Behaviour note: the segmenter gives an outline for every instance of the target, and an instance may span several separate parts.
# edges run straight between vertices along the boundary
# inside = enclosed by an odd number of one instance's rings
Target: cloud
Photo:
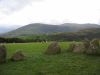
[[[15,11],[17,11],[25,7],[25,6],[30,4],[34,1],[41,1],[39,0],[0,0],[0,12],[4,13],[2,14],[7,14],[7,15]]]
[[[15,24],[22,25],[26,25],[26,24],[39,22],[46,23],[61,23],[66,22],[83,23],[98,23],[98,22],[100,18],[100,10],[99,12],[100,8],[100,0],[44,0],[44,1],[42,0],[1,0],[0,2],[0,6],[2,6],[2,8],[0,10],[2,10],[2,12],[4,12],[8,15],[8,13],[12,14],[6,17],[4,15],[3,13],[0,13],[0,17],[5,17],[6,18],[2,19],[0,18],[1,20],[0,19],[0,24],[7,24],[12,25],[10,24],[15,25]],[[4,2],[5,1],[5,3],[4,4],[8,2],[9,1],[11,2],[7,3],[9,4],[3,5],[2,1]],[[37,1],[41,1],[39,2],[37,2]],[[36,1],[35,3],[34,1],[35,1]]]

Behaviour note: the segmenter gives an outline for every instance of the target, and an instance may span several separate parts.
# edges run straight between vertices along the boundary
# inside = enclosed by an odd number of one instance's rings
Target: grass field
[[[7,50],[8,52],[8,60],[7,63],[0,65],[0,75],[100,75],[100,56],[94,56],[82,54],[78,54],[67,51],[67,49],[69,45],[70,44],[66,42],[62,42],[61,44],[60,42],[60,45],[62,49],[62,53],[58,55],[45,55],[44,52],[47,48],[50,43],[32,43],[16,44],[6,44]],[[19,50],[22,50],[26,57],[27,58],[23,61],[17,62],[13,62],[9,60],[9,59],[13,54],[14,53]]]

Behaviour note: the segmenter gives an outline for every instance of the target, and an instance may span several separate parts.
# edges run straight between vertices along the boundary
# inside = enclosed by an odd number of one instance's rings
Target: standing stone
[[[99,48],[100,47],[99,42],[99,40],[98,39],[94,39],[89,43]]]
[[[6,47],[3,45],[1,45],[0,48],[0,64],[3,63],[7,62],[6,61],[6,57],[7,55],[6,51]]]
[[[76,43],[75,45],[75,42],[71,42],[73,43],[70,43],[68,50],[71,51],[73,51],[75,47]]]
[[[86,49],[88,49],[90,45],[90,41],[87,39],[86,38],[83,42],[84,45]]]
[[[19,61],[24,60],[25,56],[24,55],[21,51],[19,51],[15,53],[11,58],[12,61]]]
[[[61,49],[58,43],[59,42],[54,42],[52,43],[51,43],[45,53],[48,54],[53,55],[61,53]]]
[[[84,43],[79,43],[81,44],[76,44],[74,47],[73,52],[76,53],[84,53],[85,52],[85,48],[83,44]]]
[[[93,39],[90,43],[89,49],[88,49],[86,53],[89,54],[100,55],[100,49],[99,40],[97,39]]]

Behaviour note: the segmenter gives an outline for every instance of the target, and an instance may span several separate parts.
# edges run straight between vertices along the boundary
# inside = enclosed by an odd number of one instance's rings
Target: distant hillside
[[[49,34],[53,33],[66,32],[76,32],[80,30],[91,28],[100,28],[100,26],[96,24],[78,24],[70,23],[66,23],[59,25],[54,25],[46,24],[36,23],[34,24],[30,24],[17,29],[4,34],[1,36],[9,37],[24,36],[26,36],[36,34]]]
[[[86,39],[86,38],[90,40],[96,38],[100,39],[100,28],[91,28],[87,29],[81,30],[77,32],[73,32],[61,33],[51,34],[48,36],[53,40],[66,41],[66,40],[73,41],[78,40],[82,40]],[[52,39],[52,38],[53,38],[54,39]]]

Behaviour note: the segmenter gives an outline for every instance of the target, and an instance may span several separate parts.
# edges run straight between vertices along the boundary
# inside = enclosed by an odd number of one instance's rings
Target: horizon
[[[0,34],[4,34],[4,33],[15,30],[22,27],[32,24],[35,25],[35,24],[39,24],[52,25],[56,25],[60,26],[66,24],[64,25],[68,24],[72,24],[75,25],[73,24],[82,25],[88,24],[93,25],[91,24],[96,25],[100,25],[100,24],[90,23],[64,23],[58,24],[54,24],[50,23],[52,24],[48,23],[30,23],[30,24],[24,25],[13,25],[5,27],[5,25],[1,26],[0,27]]]

